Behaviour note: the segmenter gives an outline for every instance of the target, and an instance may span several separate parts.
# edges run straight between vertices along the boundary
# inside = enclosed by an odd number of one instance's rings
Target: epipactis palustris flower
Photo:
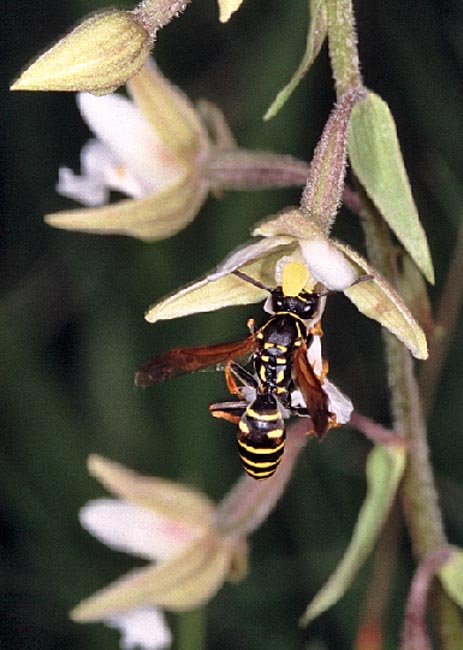
[[[325,231],[312,222],[297,208],[290,208],[258,225],[253,232],[256,239],[232,253],[212,272],[202,279],[183,288],[152,306],[144,316],[151,324],[159,320],[175,318],[195,313],[212,311],[228,306],[256,303],[266,299],[268,295],[265,290],[245,282],[232,272],[238,269],[270,288],[275,286],[277,267],[290,259],[306,264],[311,280],[306,288],[312,291],[315,283],[320,283],[329,290],[343,292],[363,314],[377,321],[405,344],[416,358],[423,359],[427,358],[427,343],[424,333],[397,292],[361,255],[348,246],[327,235]],[[370,276],[369,280],[355,284],[359,276]]]
[[[101,206],[60,212],[46,216],[47,223],[56,227],[93,233],[130,235],[146,240],[160,239],[173,235],[192,221],[209,193],[230,189],[251,189],[304,184],[309,165],[288,156],[247,151],[237,147],[221,113],[216,107],[204,102],[198,111],[188,98],[165,78],[153,62],[149,62],[126,86],[132,100],[119,95],[96,96],[84,93],[77,96],[81,113],[96,137],[84,146],[81,157],[81,174],[77,175],[65,167],[60,169],[57,191],[88,206]],[[129,195],[131,199],[106,206],[111,189]]]
[[[306,442],[303,427],[290,427],[285,454],[277,474],[264,482],[258,482],[244,475],[217,506],[198,490],[160,478],[143,476],[98,456],[90,456],[88,469],[117,499],[104,498],[91,501],[82,509],[80,516],[82,525],[101,541],[116,550],[123,551],[150,561],[148,567],[135,569],[79,604],[70,612],[73,620],[81,622],[101,622],[120,629],[123,636],[122,647],[152,650],[168,647],[171,637],[161,611],[181,612],[197,608],[211,599],[227,579],[237,581],[245,575],[247,563],[247,538],[266,518],[277,502],[286,485],[299,452]]]

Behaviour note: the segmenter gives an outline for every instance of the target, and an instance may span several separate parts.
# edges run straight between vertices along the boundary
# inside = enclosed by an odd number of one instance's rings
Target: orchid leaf
[[[376,94],[369,92],[366,98],[357,103],[352,111],[349,127],[348,151],[353,170],[370,198],[429,282],[434,283],[434,271],[425,233],[420,223],[418,213],[412,195],[399,144],[394,120],[386,103]]]
[[[324,0],[310,0],[310,19],[309,28],[307,36],[306,47],[303,57],[297,69],[290,80],[284,88],[280,90],[264,116],[265,121],[269,120],[277,115],[304,76],[306,75],[319,53],[327,34],[327,14]]]
[[[403,447],[393,447],[377,446],[371,451],[367,461],[367,495],[359,515],[349,546],[335,571],[309,605],[301,620],[302,625],[306,625],[337,602],[350,586],[355,576],[371,552],[395,497],[399,483],[403,474],[405,463],[405,452]]]

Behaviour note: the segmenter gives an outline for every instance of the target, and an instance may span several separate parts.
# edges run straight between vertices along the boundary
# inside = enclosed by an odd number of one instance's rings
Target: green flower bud
[[[97,94],[103,94],[112,92],[138,72],[146,61],[153,41],[148,32],[131,11],[110,11],[95,15],[87,19],[38,58],[24,71],[16,82],[11,86],[11,90],[54,91],[85,91]]]

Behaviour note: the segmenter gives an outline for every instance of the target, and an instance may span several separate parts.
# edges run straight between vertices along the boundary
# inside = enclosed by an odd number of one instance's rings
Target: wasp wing
[[[205,347],[181,348],[162,353],[143,365],[135,374],[135,384],[139,386],[145,386],[166,381],[186,373],[193,372],[210,366],[217,367],[227,361],[247,357],[253,352],[256,346],[256,337],[252,335],[243,341],[224,343]]]
[[[330,413],[328,409],[328,397],[307,358],[307,348],[305,344],[293,351],[293,361],[297,383],[305,400],[308,413],[312,420],[314,432],[317,436],[323,435],[329,427],[330,419]]]

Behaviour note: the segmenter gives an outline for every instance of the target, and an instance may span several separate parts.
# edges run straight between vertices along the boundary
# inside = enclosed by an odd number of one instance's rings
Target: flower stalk
[[[328,35],[331,64],[335,81],[338,99],[349,89],[363,85],[359,65],[359,59],[357,47],[357,38],[353,8],[351,0],[326,0],[328,23]]]
[[[415,375],[411,356],[401,343],[385,332],[385,345],[394,429],[401,431],[404,435],[408,446],[407,464],[405,469],[402,490],[402,501],[405,518],[415,555],[419,563],[426,556],[447,544],[430,460],[426,436],[426,427],[422,411],[418,385]],[[360,214],[366,238],[367,251],[372,262],[394,285],[398,283],[397,255],[384,223],[366,196],[362,195],[362,208]],[[456,650],[461,642],[463,630],[456,614],[456,606],[448,597],[439,585],[432,593],[432,600],[438,629],[441,633],[442,647],[451,650]],[[444,639],[444,631],[450,629],[451,633],[446,633]]]
[[[137,19],[145,28],[153,39],[159,29],[165,26],[174,18],[184,11],[191,0],[142,0],[132,12]]]
[[[385,333],[386,358],[394,429],[403,433],[407,442],[408,456],[403,482],[403,509],[413,548],[418,561],[446,545],[447,541],[444,533],[442,515],[439,507],[426,437],[426,429],[417,381],[415,376],[411,355],[397,339]],[[352,4],[351,0],[327,0],[329,49],[338,98],[349,89],[362,84],[357,47],[357,38]],[[359,212],[365,234],[368,256],[372,264],[397,288],[399,281],[397,254],[385,222],[364,191],[359,190],[361,203]],[[462,636],[461,623],[455,615],[456,606],[438,585],[434,593],[435,617],[443,648],[456,649],[461,642]]]

